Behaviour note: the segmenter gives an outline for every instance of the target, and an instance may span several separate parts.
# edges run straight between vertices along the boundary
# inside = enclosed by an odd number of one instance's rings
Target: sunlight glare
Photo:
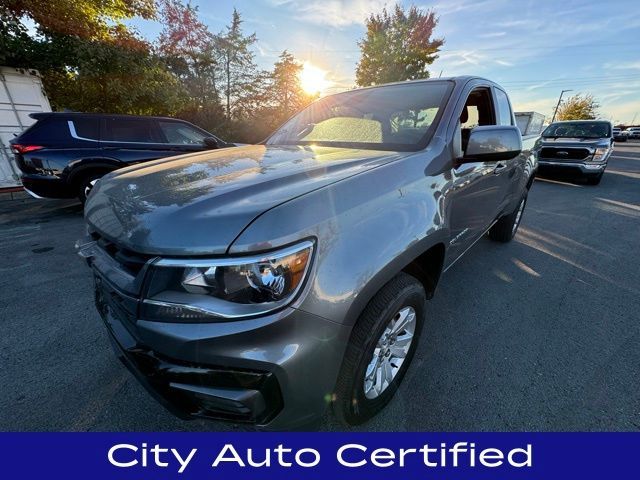
[[[300,81],[302,89],[309,94],[317,94],[321,93],[331,85],[330,81],[326,79],[327,72],[308,62],[305,62],[302,70],[300,74]]]

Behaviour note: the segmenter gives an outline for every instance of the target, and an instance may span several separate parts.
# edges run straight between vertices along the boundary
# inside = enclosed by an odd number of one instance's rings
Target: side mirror
[[[478,162],[494,162],[508,160],[514,158],[522,152],[522,137],[518,128],[514,126],[499,126],[491,125],[489,126],[480,126],[476,127],[471,131],[464,156],[458,159],[458,164]]]
[[[206,148],[211,149],[216,149],[220,148],[218,141],[215,137],[206,137],[202,140]]]

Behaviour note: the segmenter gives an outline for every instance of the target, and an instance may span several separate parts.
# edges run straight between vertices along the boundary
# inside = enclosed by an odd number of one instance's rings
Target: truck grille
[[[593,154],[588,148],[578,148],[546,147],[542,147],[540,154],[540,159],[554,159],[560,161],[580,161],[586,159]]]
[[[96,232],[92,232],[91,236],[97,243],[97,245],[111,257],[116,260],[123,270],[135,277],[150,259],[155,257],[151,255],[143,255],[121,247],[115,243],[103,237]]]

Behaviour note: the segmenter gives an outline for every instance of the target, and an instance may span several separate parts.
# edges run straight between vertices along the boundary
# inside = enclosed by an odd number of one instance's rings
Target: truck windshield
[[[548,126],[542,134],[543,137],[581,138],[608,138],[611,134],[611,125],[607,122],[563,122],[559,123],[554,123]]]
[[[272,145],[313,145],[386,150],[409,151],[424,148],[438,120],[453,83],[446,81],[430,81],[385,86],[345,92],[320,99],[295,116],[276,131],[265,143]]]

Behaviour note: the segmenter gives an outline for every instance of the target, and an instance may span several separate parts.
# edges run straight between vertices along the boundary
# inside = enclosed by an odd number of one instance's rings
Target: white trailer
[[[19,176],[19,171],[14,161],[14,157],[9,147],[9,141],[15,136],[19,134],[36,121],[28,116],[35,112],[46,112],[51,111],[50,103],[45,93],[39,73],[35,70],[19,69],[8,67],[0,67],[0,188],[13,187],[20,185]]]

